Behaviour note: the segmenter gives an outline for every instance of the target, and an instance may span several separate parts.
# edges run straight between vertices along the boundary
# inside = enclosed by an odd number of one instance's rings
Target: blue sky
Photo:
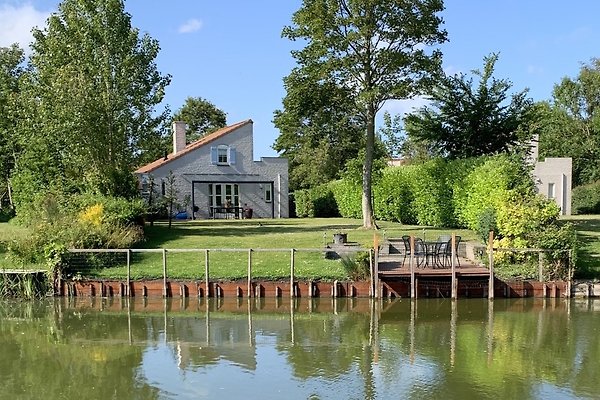
[[[174,111],[190,96],[206,98],[227,113],[228,124],[251,118],[254,122],[255,157],[277,155],[271,147],[278,134],[272,123],[273,111],[281,107],[281,100],[285,95],[282,80],[295,65],[289,51],[296,45],[281,38],[281,29],[290,22],[292,13],[301,5],[301,0],[223,0],[219,1],[197,0],[126,0],[126,9],[132,16],[133,25],[161,42],[161,52],[157,60],[159,71],[173,76],[164,102]],[[600,13],[600,2],[592,0],[574,0],[569,2],[536,0],[446,0],[443,16],[450,41],[440,47],[444,55],[444,68],[448,73],[466,72],[482,66],[483,57],[493,52],[500,52],[495,77],[511,79],[515,92],[528,87],[533,100],[549,100],[554,85],[565,76],[576,77],[582,63],[600,55],[600,29],[597,18]],[[0,0],[0,47],[16,42],[25,47],[31,40],[30,29],[34,26],[44,26],[46,17],[56,9],[59,2],[54,0]],[[384,108],[393,113],[403,113],[424,103],[423,98],[389,102]]]

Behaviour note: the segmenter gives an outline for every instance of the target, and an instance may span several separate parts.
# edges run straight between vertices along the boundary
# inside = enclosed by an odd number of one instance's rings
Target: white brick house
[[[185,203],[185,199],[189,200],[186,209],[188,218],[222,218],[241,217],[243,208],[252,210],[253,218],[289,218],[288,195],[288,162],[286,158],[274,157],[264,157],[257,161],[253,160],[253,120],[246,120],[220,129],[190,144],[185,143],[185,122],[173,122],[173,153],[141,167],[135,171],[143,190],[147,189],[147,185],[152,175],[159,195],[167,193],[167,179],[171,171],[175,179],[175,186],[179,204]]]

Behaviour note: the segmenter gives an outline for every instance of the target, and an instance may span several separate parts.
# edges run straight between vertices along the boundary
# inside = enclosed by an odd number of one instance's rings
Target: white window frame
[[[264,190],[264,199],[266,203],[271,203],[272,201],[272,187],[270,184],[266,184]]]
[[[219,145],[217,148],[217,165],[229,165],[229,159],[230,161],[229,152],[229,146],[225,145]]]

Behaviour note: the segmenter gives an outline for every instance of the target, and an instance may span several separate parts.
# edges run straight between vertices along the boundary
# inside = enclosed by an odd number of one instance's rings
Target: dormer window
[[[217,147],[217,164],[228,164],[229,157],[228,156],[229,151],[229,147],[224,145],[222,145]]]
[[[211,147],[211,164],[218,165],[231,165],[235,164],[236,160],[235,153],[235,148],[231,147],[227,145],[218,145],[220,146]]]

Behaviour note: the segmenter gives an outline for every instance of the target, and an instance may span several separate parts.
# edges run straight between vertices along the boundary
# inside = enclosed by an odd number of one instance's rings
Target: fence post
[[[568,263],[569,265],[568,270],[567,291],[566,295],[569,299],[572,295],[572,291],[571,293],[572,287],[573,268],[572,261],[572,254],[573,250],[569,249]]]
[[[167,253],[166,249],[162,248],[163,260],[163,297],[166,298],[168,293],[167,290]]]
[[[131,249],[127,249],[126,259],[127,267],[127,288],[126,295],[127,297],[131,297],[130,291],[131,285],[130,270],[131,272],[131,253],[132,253]]]
[[[247,289],[247,297],[251,297],[252,296],[251,283],[251,278],[252,258],[252,249],[248,249],[248,270]]]
[[[291,259],[290,260],[290,297],[295,297],[294,284],[294,275],[295,259],[294,255],[296,250],[292,248],[290,254]]]
[[[493,250],[493,246],[494,232],[490,230],[489,235],[488,251],[489,261],[489,274],[488,295],[488,299],[493,300],[494,298],[494,265]]]
[[[451,294],[451,299],[457,299],[458,293],[458,288],[456,276],[455,263],[455,259],[457,256],[455,246],[456,240],[456,236],[453,231],[451,238]]]
[[[544,281],[543,274],[544,252],[541,249],[538,253],[538,269],[539,281],[542,282]]]
[[[410,277],[411,281],[410,286],[410,295],[411,299],[415,299],[416,297],[415,279],[414,264],[414,255],[415,249],[414,236],[410,236],[410,247],[411,251],[410,264]]]
[[[374,251],[373,249],[369,249],[369,258],[370,286],[369,295],[371,298],[373,297],[377,298],[374,285],[374,258],[373,260],[374,255]]]
[[[209,250],[205,248],[205,297],[208,298],[210,293],[209,290]]]

